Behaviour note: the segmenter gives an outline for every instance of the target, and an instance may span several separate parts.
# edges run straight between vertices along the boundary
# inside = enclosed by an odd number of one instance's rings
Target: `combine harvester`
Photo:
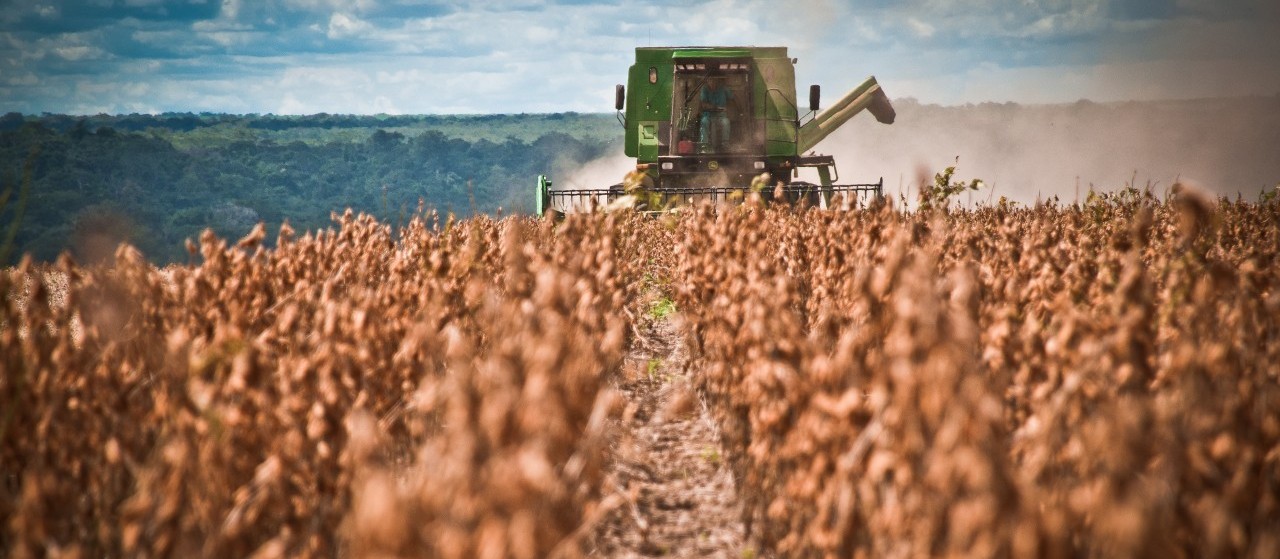
[[[873,184],[836,184],[838,177],[833,157],[810,152],[815,145],[864,109],[885,125],[894,122],[895,111],[874,77],[869,78],[819,114],[820,86],[810,86],[808,112],[801,116],[795,88],[795,59],[789,57],[786,47],[644,47],[636,49],[636,63],[630,67],[627,86],[616,85],[616,110],[625,130],[625,154],[636,159],[636,168],[622,183],[600,189],[557,190],[547,176],[538,176],[535,204],[538,215],[571,213],[623,204],[647,211],[661,211],[699,200],[729,203],[742,200],[747,191],[762,191],[766,199],[778,194],[791,203],[803,201],[825,208],[835,205],[853,207],[882,197],[883,179]],[[800,168],[816,168],[820,184],[796,180]]]

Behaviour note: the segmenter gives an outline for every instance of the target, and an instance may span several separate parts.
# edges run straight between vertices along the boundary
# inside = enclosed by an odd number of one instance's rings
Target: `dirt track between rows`
[[[652,322],[636,339],[616,386],[627,402],[613,449],[614,461],[605,490],[621,497],[623,501],[607,515],[595,533],[591,555],[597,557],[757,557],[756,548],[747,541],[732,475],[721,455],[719,433],[692,383],[688,356],[676,318]]]

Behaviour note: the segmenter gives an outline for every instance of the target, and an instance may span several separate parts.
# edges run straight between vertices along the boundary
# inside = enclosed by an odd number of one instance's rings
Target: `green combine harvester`
[[[867,109],[880,123],[891,124],[896,112],[873,76],[819,113],[820,87],[810,86],[807,112],[802,115],[797,100],[794,59],[789,57],[786,47],[644,47],[636,49],[636,63],[630,67],[627,86],[616,85],[616,108],[625,130],[625,154],[636,159],[636,168],[621,183],[599,189],[554,189],[548,176],[538,176],[535,204],[538,215],[571,213],[626,204],[647,211],[660,211],[699,200],[733,203],[754,189],[772,200],[779,194],[792,204],[804,201],[822,207],[862,205],[883,195],[883,179],[873,184],[836,184],[838,176],[832,156],[812,154],[814,146],[858,113]],[[819,184],[797,180],[799,168],[816,168]]]

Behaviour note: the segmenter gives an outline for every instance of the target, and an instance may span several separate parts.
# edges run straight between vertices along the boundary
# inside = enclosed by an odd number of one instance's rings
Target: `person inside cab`
[[[706,152],[718,153],[723,151],[730,134],[730,123],[727,112],[728,105],[732,97],[732,93],[721,77],[711,77],[703,86],[700,93],[701,108],[700,129],[700,140],[702,149]]]

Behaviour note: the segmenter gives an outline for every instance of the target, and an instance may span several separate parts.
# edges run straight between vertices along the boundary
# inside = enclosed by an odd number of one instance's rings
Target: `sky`
[[[1280,0],[807,0],[786,2],[759,0],[661,1],[399,0],[0,0],[0,112],[92,114],[180,112],[413,114],[434,113],[610,112],[614,84],[623,81],[637,46],[698,45],[788,46],[798,63],[799,87],[816,82],[834,94],[875,74],[890,96],[946,105],[983,102],[1062,103],[1085,99],[1102,101],[1280,94]]]

